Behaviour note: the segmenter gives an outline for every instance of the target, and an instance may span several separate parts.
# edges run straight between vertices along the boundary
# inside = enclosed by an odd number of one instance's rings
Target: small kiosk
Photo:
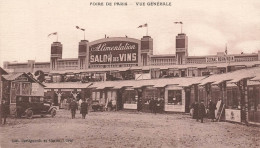
[[[17,100],[26,99],[30,100],[36,98],[43,98],[44,96],[44,89],[45,85],[44,85],[32,77],[25,73],[14,73],[10,74],[1,76],[3,77],[3,84],[5,89],[4,89],[3,93],[4,99],[7,99],[9,104],[10,104],[10,114],[13,115],[15,114],[16,110],[16,106]]]

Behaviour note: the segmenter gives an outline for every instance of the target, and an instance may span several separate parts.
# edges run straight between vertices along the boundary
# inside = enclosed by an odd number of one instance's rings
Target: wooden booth
[[[45,85],[44,85],[32,77],[25,73],[14,73],[10,74],[1,76],[3,77],[3,99],[6,99],[10,105],[10,114],[13,115],[15,114],[16,108],[16,104],[17,100],[30,100],[36,98],[43,98],[44,96],[44,89]]]

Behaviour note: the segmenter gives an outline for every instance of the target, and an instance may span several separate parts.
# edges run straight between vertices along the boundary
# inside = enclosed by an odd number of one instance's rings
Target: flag
[[[76,26],[76,30],[77,29],[84,31],[86,30],[82,28],[81,28],[78,26]]]
[[[179,22],[173,22],[176,24],[183,24],[181,21]]]
[[[141,25],[136,28],[148,27],[148,26],[147,22],[146,24]]]
[[[48,37],[52,35],[57,35],[57,32],[53,32],[55,33],[50,33],[48,36]]]

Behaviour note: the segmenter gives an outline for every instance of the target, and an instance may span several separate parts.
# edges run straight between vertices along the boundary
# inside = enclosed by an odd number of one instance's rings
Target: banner
[[[89,60],[90,64],[105,64],[124,63],[138,63],[138,44],[133,42],[123,41],[111,41],[107,42],[104,42],[93,45],[89,47]]]

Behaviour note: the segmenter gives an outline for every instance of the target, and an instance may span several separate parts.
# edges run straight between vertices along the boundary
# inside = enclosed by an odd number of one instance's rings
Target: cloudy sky
[[[45,61],[49,61],[51,43],[57,40],[55,36],[47,38],[48,33],[58,32],[59,41],[63,43],[63,58],[77,58],[78,43],[83,37],[83,32],[75,28],[76,25],[86,29],[86,39],[92,41],[103,38],[106,33],[110,37],[122,37],[126,36],[139,39],[146,34],[146,28],[136,28],[141,24],[148,23],[149,34],[154,40],[154,54],[171,54],[175,53],[175,37],[180,31],[180,26],[173,23],[174,21],[183,21],[183,31],[189,36],[189,55],[206,55],[224,51],[227,43],[228,53],[250,53],[260,51],[260,0],[165,0],[165,2],[171,2],[172,6],[169,7],[165,6],[136,6],[135,2],[150,2],[147,0],[116,0],[122,2],[128,2],[128,6],[90,6],[90,0],[79,0],[75,1],[69,0],[34,0],[0,0],[0,63],[2,67],[2,61],[12,61],[25,62],[28,60]],[[96,2],[113,2],[114,0],[92,0]]]

